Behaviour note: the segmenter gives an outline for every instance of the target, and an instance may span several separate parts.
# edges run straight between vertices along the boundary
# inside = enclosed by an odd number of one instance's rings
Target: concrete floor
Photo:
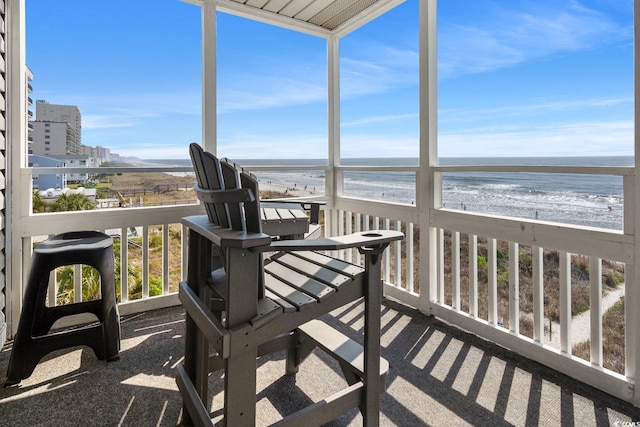
[[[640,409],[566,376],[393,301],[386,301],[383,307],[382,352],[391,365],[386,392],[381,399],[381,426],[496,426],[505,425],[528,426],[608,426],[630,421],[640,422]],[[0,426],[166,426],[178,424],[181,416],[181,398],[175,382],[175,368],[183,355],[184,312],[180,306],[122,318],[122,347],[120,360],[108,363],[97,360],[90,349],[82,347],[55,352],[44,358],[31,376],[16,387],[0,388]],[[334,361],[317,350],[303,365],[296,379],[284,377],[284,354],[276,354],[259,359],[257,400],[258,410],[257,425],[268,425],[299,408],[329,395],[345,384]],[[323,319],[356,340],[362,325],[361,304],[354,304],[335,311]],[[220,373],[213,373],[210,382],[213,420],[220,421],[222,380]],[[357,410],[352,410],[330,424],[334,426],[361,426],[362,420]],[[0,353],[0,381],[4,382],[11,346],[9,342]]]

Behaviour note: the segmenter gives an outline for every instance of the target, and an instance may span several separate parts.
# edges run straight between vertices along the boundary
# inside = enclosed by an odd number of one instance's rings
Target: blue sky
[[[633,155],[633,2],[629,0],[439,0],[438,122],[440,156],[524,156]],[[177,0],[115,0],[108,2],[27,0],[27,61],[34,74],[32,97],[56,104],[78,105],[83,115],[83,143],[105,146],[122,155],[144,158],[188,158],[187,144],[201,141],[201,83],[200,8]],[[327,122],[325,40],[220,13],[218,25],[218,153],[233,158],[326,158]],[[415,157],[418,153],[418,53],[417,0],[410,0],[341,40],[341,144],[343,157]]]

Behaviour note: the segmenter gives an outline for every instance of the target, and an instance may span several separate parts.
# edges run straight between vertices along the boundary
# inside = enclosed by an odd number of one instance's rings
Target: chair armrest
[[[386,245],[393,241],[401,240],[404,238],[404,234],[398,231],[390,230],[372,230],[334,237],[308,240],[284,240],[271,242],[271,245],[263,247],[255,247],[251,250],[262,252],[271,251],[295,251],[318,250],[337,250],[364,247],[371,247],[375,246]]]
[[[206,215],[197,215],[197,216],[182,217],[182,224],[206,238],[216,245],[222,248],[226,247],[249,248],[264,246],[268,249],[272,241],[271,236],[263,233],[250,233],[241,231],[237,231],[215,225],[211,223]]]
[[[320,206],[326,205],[326,202],[318,201],[313,201],[294,199],[268,199],[266,200],[261,200],[261,205],[270,204],[298,204],[300,207],[302,209],[310,212],[310,224],[319,224],[319,216]]]

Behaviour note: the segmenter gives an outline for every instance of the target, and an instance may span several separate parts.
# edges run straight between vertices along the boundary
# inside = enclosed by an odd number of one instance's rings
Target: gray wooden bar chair
[[[224,370],[224,424],[228,426],[250,426],[256,423],[256,376],[257,356],[287,349],[286,374],[294,376],[302,362],[317,346],[338,361],[348,385],[346,389],[284,418],[277,425],[322,425],[354,407],[359,407],[366,425],[373,426],[379,424],[380,394],[384,391],[388,365],[380,356],[380,316],[382,292],[380,264],[381,254],[390,242],[402,239],[403,235],[395,231],[364,232],[340,237],[309,240],[275,240],[261,231],[259,190],[256,178],[229,161],[221,161],[194,143],[189,148],[197,178],[196,191],[208,215],[185,217],[182,222],[189,230],[189,252],[187,281],[180,284],[179,296],[187,312],[184,364],[178,367],[177,381],[184,403],[183,422],[198,425],[211,425],[207,379],[209,372]],[[317,318],[333,310],[358,299],[364,299],[365,313],[364,346],[352,341]],[[361,267],[327,256],[323,252],[357,247],[365,257],[365,266]],[[275,253],[271,256],[263,261],[263,253]]]

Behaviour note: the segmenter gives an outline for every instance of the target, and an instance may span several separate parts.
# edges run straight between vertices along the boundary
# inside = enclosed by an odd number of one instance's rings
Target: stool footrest
[[[347,368],[356,376],[362,380],[364,373],[364,347],[320,320],[312,320],[298,327],[298,331],[305,337],[312,340],[315,345],[319,347],[332,357],[338,361],[343,368]],[[389,364],[386,359],[380,357],[380,375],[381,393],[385,391],[386,387],[386,378],[389,371]]]

